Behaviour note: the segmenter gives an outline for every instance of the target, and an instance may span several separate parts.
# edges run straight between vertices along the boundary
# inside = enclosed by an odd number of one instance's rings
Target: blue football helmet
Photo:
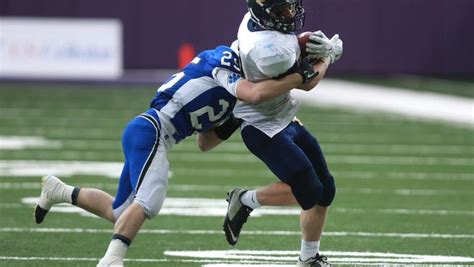
[[[264,29],[273,30],[285,33],[289,33],[301,30],[304,25],[305,11],[302,5],[302,0],[246,0],[248,9],[254,22]]]

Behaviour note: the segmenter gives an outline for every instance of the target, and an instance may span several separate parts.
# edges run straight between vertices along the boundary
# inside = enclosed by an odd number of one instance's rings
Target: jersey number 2
[[[222,110],[217,114],[215,114],[213,107],[209,106],[205,106],[195,111],[191,112],[190,113],[191,124],[192,124],[195,129],[199,130],[203,129],[203,125],[199,122],[199,117],[205,114],[209,115],[208,116],[209,122],[213,123],[217,121],[222,118],[222,117],[226,112],[230,105],[229,104],[226,100],[222,99],[219,100],[219,105],[221,106]]]

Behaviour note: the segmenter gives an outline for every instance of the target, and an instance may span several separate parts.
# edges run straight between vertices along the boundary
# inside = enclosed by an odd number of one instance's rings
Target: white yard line
[[[62,147],[62,143],[59,141],[55,141],[49,140],[41,136],[0,136],[0,150],[21,150],[29,148],[40,148],[55,149],[59,149]]]
[[[365,195],[369,194],[386,195],[411,196],[429,197],[436,196],[470,195],[472,195],[472,190],[466,189],[467,190],[433,189],[412,189],[406,188],[392,189],[360,188],[338,187],[338,191],[342,193],[349,193]],[[41,188],[41,184],[33,182],[31,183],[0,182],[0,190],[14,190],[37,189]],[[218,187],[209,187],[197,185],[177,185],[173,186],[169,186],[170,190],[185,192],[195,191],[206,192],[215,192]],[[112,184],[89,184],[82,184],[82,186],[96,187],[97,188],[115,189],[117,187]],[[219,191],[224,192],[232,188],[232,186],[223,186]]]
[[[470,157],[438,157],[416,156],[379,156],[357,155],[328,155],[327,160],[332,164],[363,165],[389,165],[412,166],[422,165],[423,166],[474,166],[474,159]],[[255,157],[251,154],[220,153],[208,154],[204,156],[200,153],[193,153],[181,152],[183,153],[170,154],[170,161],[195,162],[214,162],[253,163],[258,162]]]
[[[51,172],[66,175],[86,175],[90,174],[97,175],[103,175],[109,177],[118,177],[123,167],[123,162],[78,161],[29,160],[0,160],[0,170],[3,176],[28,176]],[[328,155],[328,161],[333,164],[362,165],[392,165],[415,166],[474,166],[474,158],[470,157],[454,157],[446,156],[442,157],[412,156],[399,156],[393,155],[379,156],[357,155]],[[260,163],[253,154],[247,153],[240,154],[230,153],[220,153],[208,154],[204,156],[200,153],[186,152],[175,153],[170,155],[170,160],[189,162],[207,162],[222,163],[226,162],[245,163]]]
[[[360,232],[349,232],[340,231],[336,232],[325,232],[323,236],[332,237],[357,237],[380,238],[413,238],[418,239],[422,238],[427,239],[474,239],[474,235],[464,234],[449,234],[427,233],[426,234],[420,233],[382,233]],[[70,233],[75,234],[79,233],[90,234],[112,234],[113,229],[67,228],[20,228],[0,228],[0,232],[13,233]],[[146,234],[161,234],[184,235],[223,235],[222,230],[183,230],[161,229],[142,229],[139,233]],[[301,231],[247,231],[243,230],[241,234],[246,235],[282,236],[301,236]]]
[[[363,180],[372,179],[412,180],[463,181],[474,181],[474,173],[464,172],[435,172],[431,173],[412,171],[361,171],[357,170],[345,171],[339,171],[337,170],[333,172],[337,179],[361,179]],[[229,166],[229,168],[193,168],[176,166],[171,173],[180,176],[207,176],[230,177],[253,177],[257,178],[268,177],[272,177],[276,179],[272,173],[268,170],[251,170],[239,169],[238,166]],[[202,191],[206,192],[223,190],[221,188],[227,189],[235,186],[230,185],[224,188],[224,186],[206,185],[176,185],[170,184],[170,187],[175,187],[174,190],[183,191]],[[44,175],[39,169],[37,173],[29,169],[26,164],[23,171],[26,175],[21,175],[17,171],[16,175],[6,176],[0,177],[0,180],[23,179],[28,179],[32,177],[40,177]],[[70,175],[62,175],[56,174],[62,178],[68,178]],[[30,168],[36,169],[35,166],[30,165]],[[111,178],[119,179],[117,175]],[[110,186],[116,186],[116,182]],[[247,187],[244,185],[238,185],[241,187]]]
[[[105,176],[111,178],[119,178],[123,166],[123,162],[106,162],[84,161],[71,161],[33,160],[0,160],[0,172],[2,176],[42,176],[51,173],[60,176],[87,175],[92,175]]]
[[[85,261],[98,261],[101,259],[99,258],[89,258],[69,257],[31,257],[11,256],[0,256],[0,260],[19,261],[72,261],[76,262]]]
[[[368,252],[352,252],[330,251],[322,251],[324,255],[329,256],[331,262],[338,264],[352,264],[381,263],[470,263],[474,262],[474,258],[468,257],[433,255],[400,254],[396,253]],[[294,263],[299,253],[298,251],[263,251],[241,250],[201,250],[199,251],[165,251],[164,254],[168,256],[208,259],[215,259],[228,260],[232,259],[236,262],[231,265],[221,264],[223,265],[204,265],[207,266],[250,266],[238,262],[253,260],[257,260],[264,264],[268,264],[281,265],[279,262]]]
[[[337,179],[379,179],[410,180],[429,180],[452,181],[474,181],[474,173],[462,172],[437,172],[431,173],[412,171],[399,171],[395,172],[391,171],[360,171],[356,170],[346,171],[336,171],[333,172]],[[226,177],[275,177],[269,170],[252,170],[238,169],[237,166],[223,169],[221,168],[206,169],[196,168],[185,168],[178,166],[173,169],[175,175],[206,176],[208,175]],[[196,188],[196,190],[203,190],[204,186],[202,186],[203,188]],[[194,188],[190,188],[190,190],[194,190]],[[242,187],[246,186],[240,185]]]
[[[303,102],[313,105],[319,105],[363,110],[389,112],[409,117],[441,121],[449,123],[456,123],[470,127],[474,127],[474,99],[470,98],[429,92],[415,91],[406,89],[359,83],[354,82],[330,79],[323,79],[315,89],[309,92],[305,92],[300,90],[293,90],[292,94]],[[18,108],[0,108],[0,113],[9,114],[13,116],[24,113],[24,109]],[[84,110],[73,108],[67,108],[68,114],[74,117],[74,113],[83,114]],[[29,109],[30,114],[40,114],[41,109]],[[103,113],[103,110],[92,110],[88,109],[88,113]]]
[[[411,145],[403,144],[373,144],[369,145],[361,143],[342,143],[324,142],[324,148],[333,152],[355,152],[364,153],[368,152],[387,153],[408,153],[445,154],[453,154],[470,153],[474,150],[474,146],[441,144],[415,144]],[[121,150],[120,142],[115,140],[111,141],[104,140],[96,141],[92,140],[72,139],[67,139],[68,148],[64,148],[63,141],[55,140],[49,140],[42,136],[4,136],[0,135],[0,150],[21,150],[29,148],[42,148],[52,150],[59,150],[63,152],[77,151],[77,148],[89,147],[92,151],[101,150]],[[242,142],[234,142],[230,141],[223,144],[225,151],[248,153],[248,150]],[[194,142],[187,142],[173,148],[173,151],[190,152],[199,152]]]
[[[0,256],[0,261],[4,260],[5,261],[9,260],[10,261],[56,261],[79,262],[86,261],[88,262],[92,261],[97,262],[101,259],[99,258],[72,257],[32,257],[10,256]],[[222,260],[217,260],[181,259],[166,259],[168,258],[161,259],[133,258],[127,258],[123,261],[127,262],[142,263],[156,263],[171,262],[194,263],[214,263],[221,264],[227,262],[230,264],[230,261]],[[255,261],[242,261],[245,262],[252,263]]]
[[[188,251],[173,251],[167,250],[162,253],[168,258],[142,259],[125,259],[125,262],[146,262],[150,263],[167,262],[171,262],[204,263],[206,267],[222,267],[261,266],[294,266],[299,253],[298,251],[279,251],[275,250],[269,251],[239,250],[210,250]],[[332,263],[340,265],[377,265],[390,263],[395,264],[459,264],[474,263],[474,258],[470,257],[460,256],[430,255],[407,254],[376,252],[366,252],[322,251],[324,255],[329,256]],[[94,261],[99,261],[99,258],[72,257],[32,257],[10,256],[0,256],[0,261],[65,261],[69,262]]]
[[[40,176],[51,173],[60,176],[87,175],[94,175],[105,176],[111,178],[119,178],[123,166],[122,162],[70,161],[17,160],[0,160],[0,172],[2,176]],[[469,167],[474,166],[474,158],[470,157],[438,157],[416,156],[378,156],[356,155],[328,155],[327,159],[332,164],[359,165],[379,165],[402,166],[437,166],[460,167]],[[194,162],[233,163],[256,163],[260,164],[253,155],[249,154],[221,153],[208,154],[204,156],[200,153],[183,153],[170,154],[170,161]]]
[[[397,88],[392,88],[366,84],[333,80],[328,79],[321,82],[316,89],[309,92],[305,92],[300,90],[293,90],[293,94],[302,101],[311,104],[349,108],[376,111],[391,112],[409,117],[433,120],[437,120],[450,123],[457,123],[471,127],[474,127],[474,99],[428,92],[415,91]]]
[[[185,198],[167,198],[159,215],[196,216],[212,216],[219,217],[225,215],[226,207],[222,199]],[[371,209],[349,208],[340,208],[336,207],[331,209],[331,213],[350,214],[374,214],[409,215],[419,215],[454,216],[474,216],[474,210],[439,210],[417,209],[407,209],[403,208],[393,209]],[[283,215],[292,216],[299,215],[300,209],[296,207],[262,207],[252,213],[253,217],[273,215]],[[35,197],[21,199],[24,204],[16,203],[0,203],[0,209],[8,209],[29,208],[33,207],[38,199]],[[86,212],[81,209],[71,205],[65,204],[60,204],[53,207],[53,212],[73,213],[77,213],[85,215],[92,216],[92,214]]]

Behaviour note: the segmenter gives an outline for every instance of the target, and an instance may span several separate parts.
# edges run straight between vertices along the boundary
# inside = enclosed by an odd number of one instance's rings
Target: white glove
[[[339,60],[343,53],[343,41],[340,39],[338,34],[335,34],[330,40],[332,47],[332,49],[329,55],[330,63],[332,64]]]
[[[310,41],[306,45],[306,52],[308,53],[308,57],[312,59],[318,59],[329,58],[331,64],[335,63],[342,56],[343,50],[343,41],[340,39],[338,34],[336,34],[330,39],[321,31],[317,31],[309,37]]]
[[[317,58],[319,59],[329,57],[332,49],[332,44],[330,39],[321,31],[317,31],[310,35],[309,38],[309,42],[306,43],[306,53],[307,51],[309,57],[312,58]]]

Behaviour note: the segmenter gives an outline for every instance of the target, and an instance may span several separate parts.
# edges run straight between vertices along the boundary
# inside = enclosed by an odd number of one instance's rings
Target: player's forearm
[[[212,131],[197,134],[197,143],[200,150],[204,152],[208,151],[214,148],[219,145],[223,141],[215,134],[214,130],[210,130]]]
[[[297,74],[291,74],[277,80],[268,80],[257,84],[255,89],[260,93],[261,97],[260,97],[262,101],[268,100],[286,93],[302,84],[302,80],[301,75]]]
[[[244,95],[245,94],[238,95],[242,100],[253,103],[257,103],[271,99],[286,93],[295,88],[301,85],[302,81],[301,75],[297,74],[292,74],[277,80],[276,79],[268,80],[256,83],[249,83],[245,85],[251,89],[247,90],[251,93]]]
[[[323,79],[325,75],[329,65],[329,59],[321,59],[323,60],[319,60],[314,66],[313,65],[314,71],[319,73],[317,77],[312,80],[308,83],[300,86],[297,88],[303,90],[308,91],[312,89],[317,86],[319,82]]]

